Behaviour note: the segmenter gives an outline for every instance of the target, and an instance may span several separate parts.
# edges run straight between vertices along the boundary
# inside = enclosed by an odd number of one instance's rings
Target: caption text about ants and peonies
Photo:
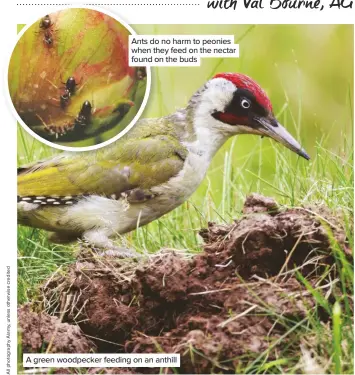
[[[129,53],[129,66],[199,66],[202,58],[212,57],[229,58],[234,58],[239,57],[239,45],[234,43],[234,35],[217,35],[131,35],[129,39],[130,46]]]

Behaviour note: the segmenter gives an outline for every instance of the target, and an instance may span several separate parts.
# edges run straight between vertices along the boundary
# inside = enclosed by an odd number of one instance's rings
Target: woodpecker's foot
[[[113,245],[108,249],[102,248],[103,247],[98,247],[91,243],[86,240],[82,240],[81,242],[80,240],[81,253],[83,254],[87,254],[88,249],[92,252],[96,254],[101,257],[114,258],[140,258],[138,257],[142,256],[133,249],[130,249]]]
[[[100,256],[115,258],[136,258],[141,257],[135,250],[117,246],[101,231],[92,231],[86,233],[83,237],[83,243],[85,243],[86,247],[89,248]]]
[[[114,249],[112,249],[104,251],[99,253],[100,256],[114,258],[136,258],[140,257],[140,253],[139,255],[135,250],[131,249],[117,247]]]

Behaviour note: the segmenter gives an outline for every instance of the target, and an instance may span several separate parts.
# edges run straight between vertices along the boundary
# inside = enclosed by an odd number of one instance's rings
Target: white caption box
[[[63,368],[70,367],[82,367],[86,368],[95,367],[180,367],[180,354],[166,354],[161,353],[157,354],[23,354],[23,366],[26,368],[54,368],[59,367]]]
[[[131,35],[129,38],[129,66],[200,66],[201,58],[239,58],[239,45],[234,43],[234,35]]]

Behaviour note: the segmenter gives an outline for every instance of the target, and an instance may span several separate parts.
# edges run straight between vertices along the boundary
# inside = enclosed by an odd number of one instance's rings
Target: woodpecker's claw
[[[117,246],[111,242],[111,241],[104,246],[100,246],[91,242],[85,239],[79,241],[82,252],[85,253],[88,249],[92,252],[98,256],[102,257],[117,258],[124,258],[137,259],[141,257],[142,255],[138,253],[133,249],[122,247]]]
[[[118,248],[108,250],[101,252],[98,253],[99,256],[113,258],[138,258],[142,256],[132,249],[123,248],[117,247]]]

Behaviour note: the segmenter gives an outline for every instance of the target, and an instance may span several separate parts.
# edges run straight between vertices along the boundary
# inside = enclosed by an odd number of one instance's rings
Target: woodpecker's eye
[[[244,98],[243,98],[240,103],[242,108],[247,109],[249,109],[251,107],[251,103],[248,99]]]

